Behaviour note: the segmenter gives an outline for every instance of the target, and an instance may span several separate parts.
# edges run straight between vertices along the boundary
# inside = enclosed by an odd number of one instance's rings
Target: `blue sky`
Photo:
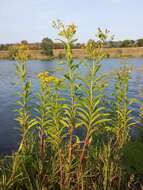
[[[131,39],[143,38],[143,0],[0,0],[0,43],[18,42],[25,39],[31,42],[41,41],[43,37],[49,37],[53,39],[53,40],[57,38],[55,30],[51,26],[51,21],[56,19],[60,19],[66,23],[74,22],[78,27],[77,37],[79,38],[79,41],[84,42],[90,38],[94,38],[98,27],[105,29],[106,28],[110,30],[111,34],[115,34],[116,40]]]

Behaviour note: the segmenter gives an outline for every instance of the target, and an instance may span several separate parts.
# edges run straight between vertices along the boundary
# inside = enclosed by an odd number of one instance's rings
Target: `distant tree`
[[[1,44],[0,47],[1,52],[3,50],[5,50],[5,48],[4,44]]]
[[[123,42],[119,41],[108,41],[107,43],[106,41],[105,47],[112,48],[116,48],[121,47],[121,43]]]
[[[43,55],[44,54],[48,56],[52,56],[53,55],[53,51],[54,45],[53,41],[47,37],[48,38],[45,38],[43,39],[41,45]]]
[[[138,39],[136,44],[137,44],[138,47],[143,47],[143,39]]]
[[[54,43],[54,49],[64,49],[64,47],[63,43]]]
[[[23,40],[22,39],[21,44],[27,45],[28,43],[28,41],[27,40]]]
[[[0,46],[0,50],[5,51],[7,51],[9,49],[10,45],[11,44],[1,44]]]
[[[134,47],[135,43],[135,41],[133,40],[125,40],[121,43],[121,47]]]
[[[80,43],[76,43],[73,48],[80,49],[81,48],[81,44]]]

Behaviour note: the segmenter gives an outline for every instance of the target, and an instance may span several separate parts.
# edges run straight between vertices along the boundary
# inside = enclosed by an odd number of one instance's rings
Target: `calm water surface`
[[[15,104],[16,100],[16,96],[15,93],[17,89],[16,85],[17,79],[15,72],[15,62],[13,61],[4,60],[0,60],[0,154],[13,152],[12,151],[17,147],[17,141],[19,138],[19,128],[15,120],[14,121],[15,115],[14,109],[16,108]],[[132,97],[142,100],[139,95],[139,91],[143,88],[143,58],[134,58],[130,59],[107,59],[103,61],[102,73],[103,72],[110,72],[119,68],[120,67],[122,62],[128,62],[128,63],[133,69],[132,77],[131,78],[129,84],[129,96]],[[29,61],[28,66],[28,76],[32,81],[34,90],[37,91],[38,85],[36,78],[37,73],[47,70],[48,71],[52,74],[58,75],[58,71],[56,68],[58,60],[53,60],[51,61]],[[138,104],[134,104],[134,113],[137,118],[138,112]],[[112,92],[112,84],[108,90],[108,94]],[[85,71],[81,65],[80,71],[84,74]],[[74,60],[77,61],[79,60]]]

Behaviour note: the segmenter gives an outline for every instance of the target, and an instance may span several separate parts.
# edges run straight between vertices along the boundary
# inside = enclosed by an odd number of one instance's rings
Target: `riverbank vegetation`
[[[142,58],[143,56],[143,48],[141,47],[137,47],[135,48],[103,48],[102,50],[105,55],[106,53],[106,57],[109,58]],[[44,54],[43,54],[41,50],[29,50],[29,59],[32,60],[47,60],[57,58],[65,58],[65,53],[64,49],[53,49],[53,56],[48,56]],[[73,49],[73,57],[79,59],[83,59],[88,58],[88,56],[85,50],[85,48],[81,48],[83,49]],[[9,51],[0,51],[0,60],[7,60],[11,59],[11,48],[14,47],[14,48],[17,46],[11,46],[9,49]]]
[[[119,58],[134,57],[143,57],[143,38],[142,38],[135,40],[126,39],[122,41],[116,41],[114,40],[114,36],[111,36],[113,37],[109,39],[104,43],[103,48],[103,52],[107,54],[107,57]],[[54,58],[60,58],[65,56],[64,51],[64,44],[60,41],[58,42],[53,40],[48,37],[44,37],[41,42],[39,42],[31,43],[26,40],[22,40],[20,43],[21,44],[28,46],[29,50],[30,59],[37,60],[44,60]],[[84,58],[88,56],[84,50],[86,46],[86,41],[85,43],[81,43],[77,41],[72,45],[73,51],[73,56],[76,58]],[[11,43],[7,44],[0,44],[0,59],[12,59],[9,55],[9,51],[11,51],[11,48],[15,48],[19,43]],[[90,39],[87,43],[92,40],[94,39]],[[96,44],[96,43],[97,38],[96,40],[94,40]],[[96,48],[98,47],[95,45]]]
[[[103,47],[106,48],[121,48],[138,47],[143,47],[143,38],[135,40],[127,39],[126,39],[122,41],[115,41],[114,39],[114,35],[112,39],[111,39],[106,42],[105,43]],[[53,39],[51,39],[47,37],[43,38],[41,42],[39,42],[31,43],[26,40],[22,40],[21,43],[22,44],[27,45],[30,50],[41,50],[42,43],[45,38],[48,38],[50,40],[53,42],[53,48],[56,49],[64,49],[64,47],[63,43],[59,42],[52,41],[52,40]],[[8,51],[11,46],[14,46],[19,44],[10,43],[8,44],[0,44],[0,51]],[[73,44],[73,48],[76,49],[81,49],[87,44],[85,43],[75,42],[77,43]]]
[[[102,64],[102,60],[106,57],[102,50],[104,44],[109,38],[108,32],[99,30],[97,34],[98,41],[91,40],[85,45],[85,50],[88,56],[91,61],[87,65],[86,60],[74,63],[72,46],[76,41],[76,26],[73,24],[66,26],[59,21],[53,23],[53,27],[58,31],[58,34],[64,45],[65,51],[65,59],[63,63],[66,67],[63,76],[59,78],[45,71],[36,75],[39,82],[39,91],[33,95],[32,87],[32,83],[27,75],[28,48],[24,45],[19,45],[13,59],[17,61],[16,70],[17,76],[19,79],[19,86],[17,106],[17,115],[16,119],[19,125],[21,134],[21,139],[18,150],[11,156],[5,157],[0,163],[0,189],[3,190],[128,190],[139,190],[143,189],[143,181],[142,177],[143,171],[143,148],[141,138],[136,139],[132,139],[131,134],[132,127],[139,127],[142,123],[142,104],[141,107],[140,119],[137,123],[133,115],[132,105],[136,100],[132,98],[128,98],[128,93],[130,74],[129,67],[125,64],[113,75],[114,87],[114,92],[107,98],[106,93],[106,89],[109,84],[107,75],[101,72]],[[79,67],[86,67],[86,73],[79,73]],[[62,92],[66,92],[66,96]]]

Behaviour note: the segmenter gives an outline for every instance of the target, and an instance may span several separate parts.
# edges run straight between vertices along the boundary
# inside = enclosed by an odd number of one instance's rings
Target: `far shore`
[[[143,57],[143,47],[132,47],[130,48],[103,48],[103,52],[108,56],[106,57],[112,58],[135,57]],[[48,56],[41,54],[42,50],[30,50],[30,59],[33,60],[46,60],[52,58],[60,58],[64,57],[64,49],[54,49],[54,53],[53,57],[46,57]],[[73,55],[75,58],[79,58],[82,59],[86,57],[88,57],[87,56],[84,49],[73,49]],[[0,51],[0,59],[9,59],[9,56],[8,51]]]

